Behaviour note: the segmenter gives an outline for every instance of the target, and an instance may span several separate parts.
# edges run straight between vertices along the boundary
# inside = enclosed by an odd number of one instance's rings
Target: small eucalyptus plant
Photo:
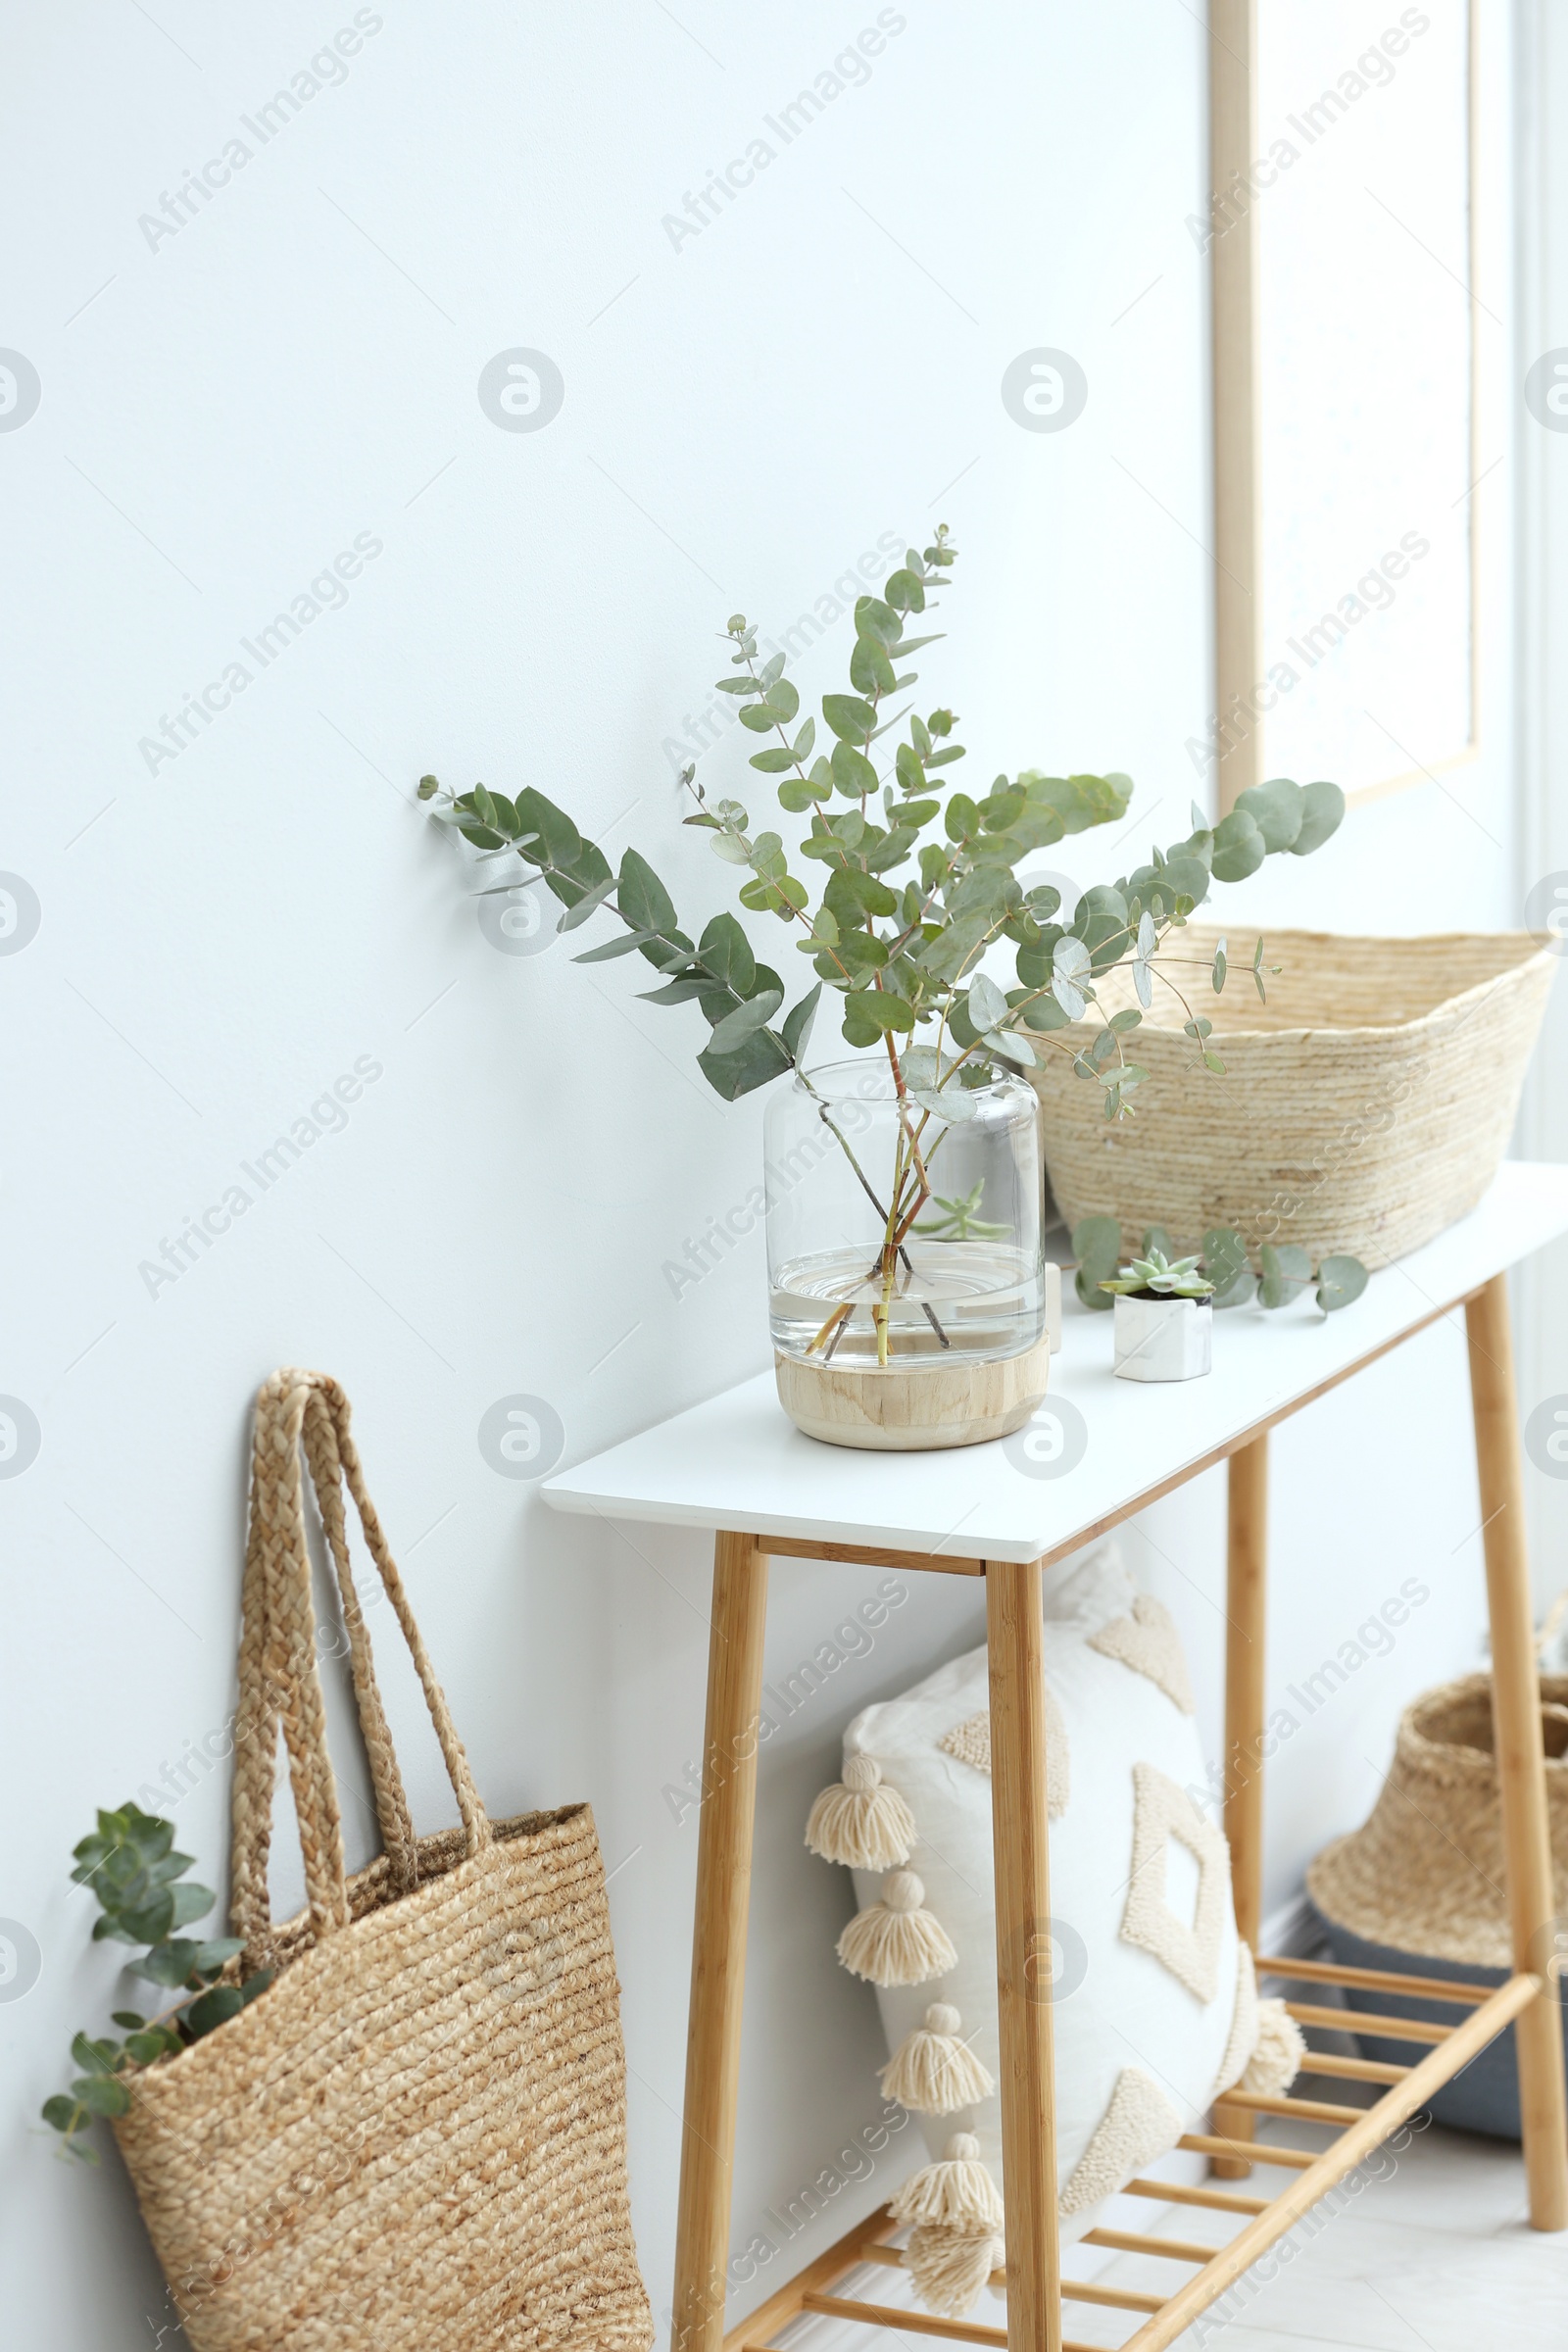
[[[143,1980],[175,1992],[177,1997],[150,2019],[132,2010],[113,2012],[121,2039],[75,2034],[70,2051],[79,2073],[68,2090],[45,2101],[41,2119],[62,2135],[62,2152],[95,2164],[98,2152],[82,2134],[91,2119],[120,2117],[130,2111],[134,2075],[166,2057],[177,2054],[241,2011],[271,1984],[271,1972],[259,1972],[241,1984],[231,1980],[242,1945],[237,1939],[193,1939],[173,1933],[210,1913],[218,1898],[212,1890],[185,1879],[194,1859],[173,1849],[173,1824],[128,1802],[114,1810],[99,1810],[96,1831],[75,1846],[73,1882],[92,1887],[100,1908],[92,1938],[148,1947],[127,1967]]]
[[[741,906],[775,918],[815,978],[786,1012],[787,980],[760,958],[733,913],[716,913],[695,941],[681,929],[670,894],[635,849],[624,851],[617,870],[563,810],[530,786],[513,800],[482,785],[456,795],[425,775],[418,796],[486,858],[509,861],[493,892],[517,887],[516,858],[539,873],[564,909],[556,928],[569,934],[602,910],[621,929],[575,958],[588,963],[638,954],[659,978],[644,1000],[668,1008],[695,1004],[708,1028],[696,1058],[710,1086],[732,1101],[801,1067],[823,989],[836,993],[845,1044],[885,1055],[899,1113],[895,1159],[874,1199],[882,1225],[878,1358],[887,1361],[887,1299],[907,1270],[910,1233],[959,1244],[977,1231],[970,1209],[934,1195],[933,1170],[947,1128],[974,1116],[973,1095],[999,1075],[1065,1051],[1083,1080],[1100,1087],[1106,1119],[1127,1118],[1149,1074],[1130,1053],[1143,1010],[1100,1013],[1096,983],[1129,956],[1140,1006],[1151,1008],[1156,984],[1176,995],[1199,1062],[1221,1072],[1210,1022],[1189,1003],[1160,945],[1205,900],[1212,882],[1244,879],[1271,853],[1310,854],[1335,832],[1345,808],[1338,786],[1278,780],[1250,788],[1215,828],[1195,807],[1191,833],[1111,883],[1087,888],[1068,922],[1054,885],[1025,883],[1016,870],[1035,853],[1125,814],[1134,786],[1121,772],[1055,776],[1028,767],[971,795],[951,774],[966,755],[951,709],[913,710],[911,659],[938,637],[906,632],[948,586],[956,555],[945,525],[856,608],[847,691],[823,695],[818,718],[805,713],[782,653],[760,660],[755,626],[738,612],[725,625],[730,673],[716,682],[759,746],[749,764],[774,787],[783,813],[807,823],[793,847],[733,797],[710,798],[689,766],[680,779],[691,805],[683,822],[709,834],[715,857],[736,870]],[[1225,946],[1191,960],[1218,993],[1228,970]],[[1002,948],[1012,956],[1016,985],[1005,986],[981,964]],[[1057,1034],[1087,1020],[1097,1025],[1088,1045]],[[1254,986],[1265,992],[1262,940],[1251,958]],[[942,1231],[918,1223],[936,1196]],[[820,869],[810,889],[793,860]]]

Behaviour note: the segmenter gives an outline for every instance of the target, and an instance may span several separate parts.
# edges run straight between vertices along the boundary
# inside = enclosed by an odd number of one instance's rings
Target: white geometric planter
[[[1209,1373],[1211,1366],[1212,1305],[1207,1299],[1117,1296],[1114,1300],[1115,1375],[1126,1379],[1150,1382],[1181,1381]]]

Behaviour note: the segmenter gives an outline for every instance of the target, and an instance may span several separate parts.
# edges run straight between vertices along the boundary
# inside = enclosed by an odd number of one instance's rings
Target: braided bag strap
[[[340,1813],[325,1734],[304,1510],[302,1445],[315,1486],[342,1597],[355,1688],[384,1842],[401,1891],[416,1883],[416,1848],[406,1797],[373,1670],[369,1640],[350,1571],[340,1479],[346,1479],[371,1554],[412,1653],[460,1809],[469,1856],[485,1850],[493,1834],[363,1478],[346,1396],[337,1382],[325,1374],[286,1369],[273,1374],[259,1393],[254,1429],[250,1513],[243,1593],[231,1843],[231,1926],[246,1945],[242,1966],[247,1975],[274,1960],[268,1879],[276,1738],[282,1726],[301,1838],[313,1935],[319,1940],[350,1924]]]
[[[349,1557],[342,1491],[343,1468],[341,1446],[348,1434],[348,1406],[341,1391],[313,1386],[306,1396],[303,1434],[306,1456],[337,1580],[350,1651],[352,1679],[383,1843],[401,1892],[417,1884],[417,1849],[409,1807],[374,1672],[370,1643]],[[341,1436],[335,1405],[341,1403]]]

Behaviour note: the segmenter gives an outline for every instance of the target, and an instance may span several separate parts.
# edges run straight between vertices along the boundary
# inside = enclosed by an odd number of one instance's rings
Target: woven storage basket
[[[1494,1755],[1490,1676],[1479,1673],[1437,1688],[1412,1703],[1401,1718],[1393,1767],[1364,1828],[1328,1845],[1307,1869],[1307,1889],[1337,1956],[1344,1963],[1471,1983],[1501,1984],[1512,1972],[1498,1782]],[[1517,2138],[1520,2132],[1515,2039],[1512,2027],[1428,2103],[1440,2121]],[[1568,1677],[1544,1675],[1541,1681],[1555,1912],[1568,1917]],[[1456,2013],[1451,2006],[1347,1988],[1347,2005],[1452,2026]],[[1401,2065],[1410,2062],[1409,2045],[1362,2035],[1363,2054]]]
[[[486,1817],[361,1477],[342,1390],[319,1373],[279,1372],[258,1399],[236,1729],[231,1908],[245,1974],[275,1968],[272,1987],[212,2034],[135,2079],[132,2108],[116,2132],[191,2346],[205,2352],[646,2352],[655,2332],[631,2239],[624,2152],[624,2064],[604,1873],[591,1812],[585,1803],[492,1824]],[[460,1830],[415,1838],[350,1572],[340,1483],[344,1474],[418,1673],[463,1817]],[[335,1785],[326,1755],[299,1457],[302,1436],[340,1585],[357,1698],[386,1851],[367,1870],[346,1878]],[[305,1856],[310,1909],[280,1928],[269,1921],[267,1870],[276,1736],[281,1720]]]
[[[1154,967],[1177,984],[1193,1012],[1212,1020],[1224,1076],[1199,1067],[1183,1003],[1157,978],[1152,1007],[1125,1050],[1151,1076],[1136,1092],[1134,1118],[1106,1121],[1100,1088],[1077,1075],[1067,1055],[1047,1046],[1033,1079],[1042,1100],[1044,1144],[1053,1190],[1069,1227],[1091,1213],[1118,1217],[1129,1250],[1154,1223],[1191,1242],[1217,1224],[1241,1231],[1254,1258],[1263,1242],[1300,1244],[1317,1258],[1345,1250],[1375,1266],[1413,1250],[1472,1208],[1489,1185],[1504,1151],[1557,958],[1528,934],[1459,934],[1401,940],[1265,931],[1265,962],[1284,966],[1260,1004],[1246,966],[1252,934],[1235,933],[1236,961],[1223,996],[1215,998],[1208,975],[1220,930],[1195,923],[1168,934]],[[1137,1004],[1130,964],[1106,975],[1099,994],[1105,1014]],[[1086,1049],[1099,1026],[1080,1022],[1055,1033],[1058,1042]]]

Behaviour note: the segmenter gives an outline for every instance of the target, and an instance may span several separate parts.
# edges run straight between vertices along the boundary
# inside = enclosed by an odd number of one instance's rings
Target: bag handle
[[[281,1723],[301,1838],[313,1935],[323,1938],[350,1924],[340,1811],[326,1740],[305,1524],[302,1444],[337,1575],[356,1698],[384,1843],[400,1892],[417,1883],[417,1847],[374,1672],[368,1634],[351,1575],[341,1487],[345,1477],[369,1549],[414,1659],[458,1803],[470,1858],[490,1845],[490,1827],[363,1477],[345,1393],[329,1375],[286,1368],[271,1375],[258,1396],[254,1428],[249,1527],[243,1592],[232,1818],[230,1903],[232,1932],[243,1939],[245,1975],[271,1962],[272,1940],[268,1876],[277,1734]]]

